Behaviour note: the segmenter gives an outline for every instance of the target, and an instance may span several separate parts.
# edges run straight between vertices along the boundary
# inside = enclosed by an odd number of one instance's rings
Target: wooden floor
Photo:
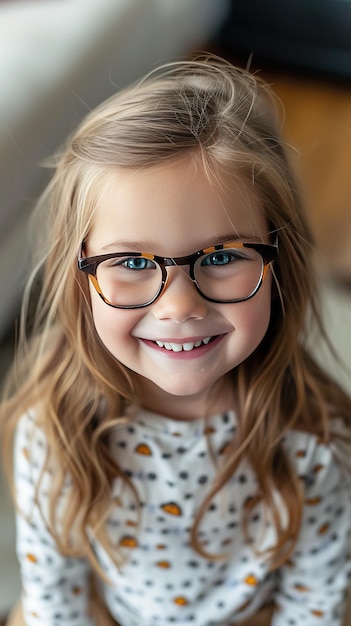
[[[284,134],[288,142],[294,145],[298,150],[294,161],[303,183],[306,201],[306,210],[320,249],[325,256],[333,273],[351,283],[351,81],[348,86],[325,79],[309,78],[275,72],[266,72],[262,70],[261,75],[269,81],[285,108]]]

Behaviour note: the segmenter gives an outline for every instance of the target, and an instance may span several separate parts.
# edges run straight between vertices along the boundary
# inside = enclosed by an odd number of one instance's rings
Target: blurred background
[[[88,111],[114,92],[163,62],[188,57],[200,50],[210,50],[258,73],[269,82],[282,103],[283,130],[287,142],[295,147],[293,161],[305,194],[307,215],[317,242],[316,264],[320,277],[324,314],[333,344],[340,357],[351,367],[351,0],[188,0],[44,0],[30,1],[0,0],[0,361],[0,381],[12,359],[16,323],[28,260],[28,219],[36,200],[49,178],[49,172],[41,163],[55,151]],[[0,490],[0,624],[19,593],[18,567],[15,556],[13,512],[3,479]],[[346,388],[351,389],[351,372],[335,363],[311,329],[311,345],[322,364],[336,376]]]

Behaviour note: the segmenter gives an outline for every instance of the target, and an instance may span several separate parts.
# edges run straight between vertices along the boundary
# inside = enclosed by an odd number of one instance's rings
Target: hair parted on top
[[[69,551],[70,527],[75,519],[79,537],[91,561],[97,567],[86,533],[87,526],[91,526],[108,550],[108,540],[100,523],[108,511],[110,485],[116,475],[125,476],[108,457],[106,435],[122,419],[127,419],[128,407],[137,401],[128,372],[105,349],[95,331],[91,313],[87,280],[77,270],[77,254],[94,220],[94,212],[102,190],[115,168],[148,168],[192,154],[200,154],[204,168],[214,185],[220,185],[222,174],[233,174],[257,199],[272,235],[279,234],[279,256],[275,264],[271,322],[265,338],[253,354],[233,372],[233,384],[237,391],[237,412],[242,425],[239,437],[228,450],[226,459],[213,490],[201,509],[194,525],[193,542],[196,550],[203,552],[196,536],[199,522],[212,496],[232,474],[243,456],[248,457],[258,476],[260,496],[272,508],[278,533],[278,543],[272,555],[278,565],[291,551],[300,521],[302,508],[300,487],[281,445],[286,430],[296,427],[328,437],[331,416],[346,416],[350,406],[348,398],[318,367],[305,348],[304,331],[308,310],[320,325],[312,260],[312,240],[280,133],[274,98],[268,86],[248,72],[212,55],[204,55],[193,60],[170,63],[154,71],[137,83],[118,92],[89,114],[69,140],[59,160],[52,180],[41,200],[39,210],[48,227],[46,248],[29,281],[23,314],[24,326],[29,298],[38,273],[42,279],[30,343],[22,335],[16,375],[10,379],[4,413],[6,448],[21,413],[37,406],[38,421],[46,433],[53,454],[62,462],[56,478],[60,487],[68,473],[72,477],[74,492],[63,535],[57,537],[62,549]],[[290,514],[287,526],[283,527],[272,492],[272,483],[281,495]],[[51,525],[55,532],[54,505]],[[53,505],[59,492],[53,489]]]

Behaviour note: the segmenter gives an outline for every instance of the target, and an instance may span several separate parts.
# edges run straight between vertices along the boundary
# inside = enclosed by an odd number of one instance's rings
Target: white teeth
[[[207,345],[211,341],[211,336],[195,342],[176,343],[164,342],[157,340],[155,342],[159,348],[164,348],[170,351],[177,352],[186,351],[190,351],[201,346],[203,344]]]
[[[182,351],[182,344],[178,344],[172,343],[169,345],[171,346],[171,350],[175,352],[179,352]]]
[[[195,346],[195,342],[185,342],[187,343],[183,343],[182,346],[184,351],[191,351]],[[201,341],[200,344],[201,346]]]

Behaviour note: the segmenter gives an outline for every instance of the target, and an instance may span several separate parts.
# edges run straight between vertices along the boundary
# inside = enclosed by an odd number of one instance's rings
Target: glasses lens
[[[98,265],[96,275],[101,290],[104,297],[109,303],[119,306],[136,306],[145,304],[154,298],[158,292],[162,281],[162,272],[160,266],[154,261],[142,256],[125,256],[125,257],[106,260]]]
[[[246,299],[255,291],[262,278],[264,266],[263,260],[261,256],[255,249],[245,248],[230,248],[212,252],[198,259],[194,268],[195,279],[201,292],[207,297],[220,302],[227,302]]]

